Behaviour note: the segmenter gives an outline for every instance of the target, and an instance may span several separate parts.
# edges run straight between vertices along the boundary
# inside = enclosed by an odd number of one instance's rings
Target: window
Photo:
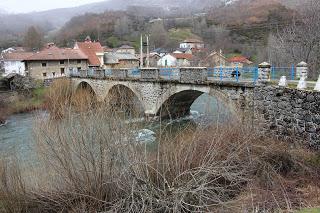
[[[43,77],[46,77],[47,75],[47,73],[43,73]]]
[[[47,67],[47,63],[42,63],[42,67]]]
[[[65,68],[61,68],[60,71],[61,71],[61,75],[64,75],[65,73]]]
[[[64,60],[60,60],[60,65],[62,65],[66,62]]]
[[[81,64],[81,60],[77,60],[77,63],[80,64]]]
[[[55,72],[52,72],[52,76],[55,77]]]

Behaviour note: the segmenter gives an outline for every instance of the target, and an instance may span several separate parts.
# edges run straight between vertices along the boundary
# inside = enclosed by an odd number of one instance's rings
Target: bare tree
[[[29,27],[25,35],[24,40],[24,46],[29,50],[34,50],[34,49],[38,50],[42,47],[43,41],[44,40],[43,35],[36,27],[32,26],[30,27]]]
[[[299,14],[294,18],[292,24],[286,27],[281,31],[277,33],[269,38],[269,53],[271,62],[280,64],[285,62],[298,63],[304,61],[308,63],[310,67],[311,71],[311,76],[314,77],[317,73],[317,67],[320,63],[318,58],[320,51],[320,1],[314,0],[305,4],[298,10]]]

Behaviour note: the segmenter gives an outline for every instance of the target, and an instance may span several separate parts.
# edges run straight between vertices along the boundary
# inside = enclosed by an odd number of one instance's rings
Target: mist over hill
[[[79,7],[55,9],[46,11],[21,14],[8,14],[4,11],[0,10],[0,48],[15,45],[21,44],[23,35],[29,26],[37,26],[46,36],[51,31],[60,29],[62,27],[75,16],[80,16],[89,13],[94,13],[98,14],[107,11],[127,11],[132,14],[149,16],[154,18],[158,17],[162,18],[168,16],[174,17],[181,16],[189,16],[195,13],[215,11],[213,12],[219,15],[218,20],[229,20],[230,14],[222,12],[227,7],[231,7],[234,5],[238,5],[240,11],[247,7],[246,5],[255,4],[256,1],[259,1],[266,4],[271,1],[252,0],[108,0],[100,2],[78,6]],[[270,0],[273,2],[278,2],[286,6],[295,7],[305,0]]]

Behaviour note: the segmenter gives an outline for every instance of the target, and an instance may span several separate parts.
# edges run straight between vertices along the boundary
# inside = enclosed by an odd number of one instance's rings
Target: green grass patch
[[[177,29],[170,29],[169,32],[169,36],[170,40],[176,41],[179,42],[189,38],[192,38],[201,39],[200,37],[192,33],[190,28],[179,28]]]
[[[297,213],[320,213],[320,208],[312,208],[308,209],[304,209],[296,212]]]

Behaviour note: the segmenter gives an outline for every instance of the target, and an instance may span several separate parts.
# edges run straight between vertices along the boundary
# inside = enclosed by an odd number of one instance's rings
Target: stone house
[[[74,69],[81,70],[88,68],[88,57],[81,51],[77,49],[64,49],[56,47],[50,47],[34,54],[24,60],[25,65],[27,74],[29,76],[36,79],[40,79],[53,78],[68,75],[69,71]]]
[[[134,54],[126,53],[121,53],[114,52],[110,53],[105,53],[104,56],[104,68],[135,68],[139,67],[139,60]]]
[[[135,48],[128,45],[123,45],[114,51],[117,53],[128,53],[134,55],[136,54]]]
[[[222,51],[218,52],[215,51],[211,53],[201,62],[201,66],[208,67],[213,67],[224,66],[222,67],[228,66],[228,60],[222,53]]]
[[[204,49],[205,46],[203,41],[202,41],[198,39],[188,39],[184,40],[184,41],[180,43],[180,48],[186,48],[199,50],[200,49]]]
[[[88,66],[92,68],[102,68],[104,65],[104,49],[101,45],[100,42],[91,41],[90,37],[87,37],[85,41],[83,42],[76,42],[74,48],[76,50],[81,50],[88,58],[88,62],[89,62]]]
[[[6,76],[10,74],[17,74],[25,76],[26,73],[24,72],[26,71],[25,64],[23,61],[27,58],[33,55],[35,53],[30,52],[20,51],[8,51],[2,54],[0,59],[3,73],[3,76]]]

